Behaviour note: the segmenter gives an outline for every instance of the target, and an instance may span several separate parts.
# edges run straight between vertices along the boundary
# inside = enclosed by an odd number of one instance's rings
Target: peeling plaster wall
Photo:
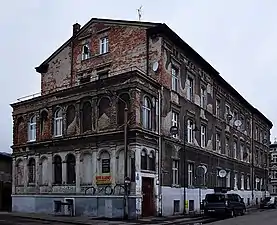
[[[71,45],[68,45],[57,55],[49,62],[49,67],[47,72],[43,74],[41,74],[41,89],[42,95],[70,87],[71,67]]]

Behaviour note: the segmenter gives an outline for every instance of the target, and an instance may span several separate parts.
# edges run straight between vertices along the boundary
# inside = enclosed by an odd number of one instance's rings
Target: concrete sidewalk
[[[98,225],[113,224],[117,225],[124,224],[157,224],[164,225],[169,224],[192,223],[197,221],[206,220],[200,215],[180,215],[165,217],[154,217],[142,218],[135,220],[123,221],[119,219],[108,219],[96,218],[81,216],[70,217],[66,216],[57,216],[48,214],[28,213],[5,212],[0,212],[0,216],[3,215],[8,215],[16,217],[24,218],[29,219],[45,221],[59,222],[64,223],[82,225]],[[250,214],[258,210],[256,206],[255,208],[248,208],[246,212]]]
[[[187,223],[195,221],[201,219],[201,217],[200,216],[196,217],[191,217],[179,215],[178,216],[162,217],[158,217],[142,218],[137,220],[123,221],[118,220],[114,219],[102,219],[80,216],[73,217],[63,216],[56,216],[47,214],[27,213],[20,213],[4,212],[0,212],[0,218],[2,213],[2,215],[7,215],[28,219],[57,222],[72,224],[83,225],[96,225],[113,224],[117,225],[124,224],[159,224],[161,225],[170,224]]]

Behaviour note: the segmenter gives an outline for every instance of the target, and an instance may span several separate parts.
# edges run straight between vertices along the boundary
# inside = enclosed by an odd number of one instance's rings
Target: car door
[[[236,197],[235,197],[237,201],[235,202],[237,202],[237,206],[240,212],[241,211],[244,209],[244,204],[243,200],[240,196],[236,194]]]

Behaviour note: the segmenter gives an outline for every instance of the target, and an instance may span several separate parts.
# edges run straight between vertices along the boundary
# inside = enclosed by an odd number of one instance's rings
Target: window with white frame
[[[205,125],[201,125],[201,147],[204,148],[206,147],[206,126]]]
[[[82,60],[85,60],[90,58],[90,49],[88,44],[84,44],[82,47]]]
[[[216,150],[217,152],[221,152],[221,137],[220,133],[216,133]]]
[[[62,136],[63,122],[62,111],[61,109],[57,109],[54,115],[54,135],[55,137],[60,136]]]
[[[237,143],[238,142],[234,141],[233,146],[233,155],[234,159],[237,159]]]
[[[272,154],[271,158],[272,156],[272,161],[273,163],[277,163],[277,154]]]
[[[187,142],[192,144],[193,142],[193,121],[190,119],[188,119],[187,122]]]
[[[241,174],[241,190],[244,190],[244,176],[245,175]]]
[[[173,66],[171,70],[172,80],[172,90],[177,92],[178,90],[178,85],[179,81],[178,74],[178,70],[174,67]]]
[[[193,169],[194,165],[191,163],[189,163],[188,166],[188,186],[192,186],[193,184],[193,177],[194,177],[193,173]]]
[[[109,43],[108,37],[103,37],[105,38],[101,38],[100,41],[100,54],[104,54],[108,52],[109,51],[108,47]]]
[[[193,79],[190,77],[188,77],[187,82],[188,86],[187,87],[187,99],[191,101],[193,101],[193,90],[194,92],[193,88],[194,90],[193,85]]]
[[[179,114],[176,112],[172,111],[172,126],[180,127],[179,126]],[[178,138],[178,134],[173,134],[175,135],[171,135],[173,136],[171,137]]]
[[[241,161],[244,161],[244,145],[242,142],[240,145],[240,157]]]
[[[225,153],[229,156],[231,156],[230,148],[229,144],[230,140],[229,137],[226,137],[225,140]]]
[[[255,128],[255,139],[258,140],[258,137],[259,137],[259,130],[258,130],[258,127]],[[257,126],[257,125],[256,125]]]
[[[247,190],[251,189],[250,188],[250,175],[247,175]]]
[[[225,115],[228,116],[226,115],[230,114],[230,106],[227,104],[225,104]]]
[[[173,178],[172,183],[174,185],[178,185],[179,183],[179,161],[177,160],[172,160],[172,174],[173,172],[172,180]]]
[[[152,128],[151,124],[152,126],[152,120],[151,109],[152,107],[150,99],[148,97],[144,97],[143,104],[142,109],[143,107],[143,127],[147,129],[151,129]]]
[[[234,175],[234,189],[238,189],[238,175],[236,172]]]
[[[230,171],[228,171],[226,177],[226,187],[231,187],[231,175]]]
[[[30,119],[28,129],[28,140],[31,141],[35,141],[36,139],[36,116],[32,116]]]
[[[200,101],[200,105],[202,108],[206,108],[206,88],[202,86],[201,88],[201,92],[200,95],[201,93]]]
[[[276,194],[277,192],[277,185],[273,185],[272,188],[272,193]]]
[[[215,108],[216,112],[216,116],[219,117],[221,116],[221,103],[219,99],[216,99],[216,107]]]

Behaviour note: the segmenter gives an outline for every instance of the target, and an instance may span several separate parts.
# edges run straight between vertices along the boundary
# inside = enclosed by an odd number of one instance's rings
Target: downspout
[[[161,96],[163,92],[163,87],[160,88],[162,89],[158,91],[158,128],[159,141],[158,152],[158,178],[159,182],[158,191],[159,212],[158,213],[159,216],[162,216],[162,179],[162,142],[161,125],[161,102],[162,98]]]
[[[146,74],[148,77],[149,73],[149,31],[147,28],[146,35]]]

